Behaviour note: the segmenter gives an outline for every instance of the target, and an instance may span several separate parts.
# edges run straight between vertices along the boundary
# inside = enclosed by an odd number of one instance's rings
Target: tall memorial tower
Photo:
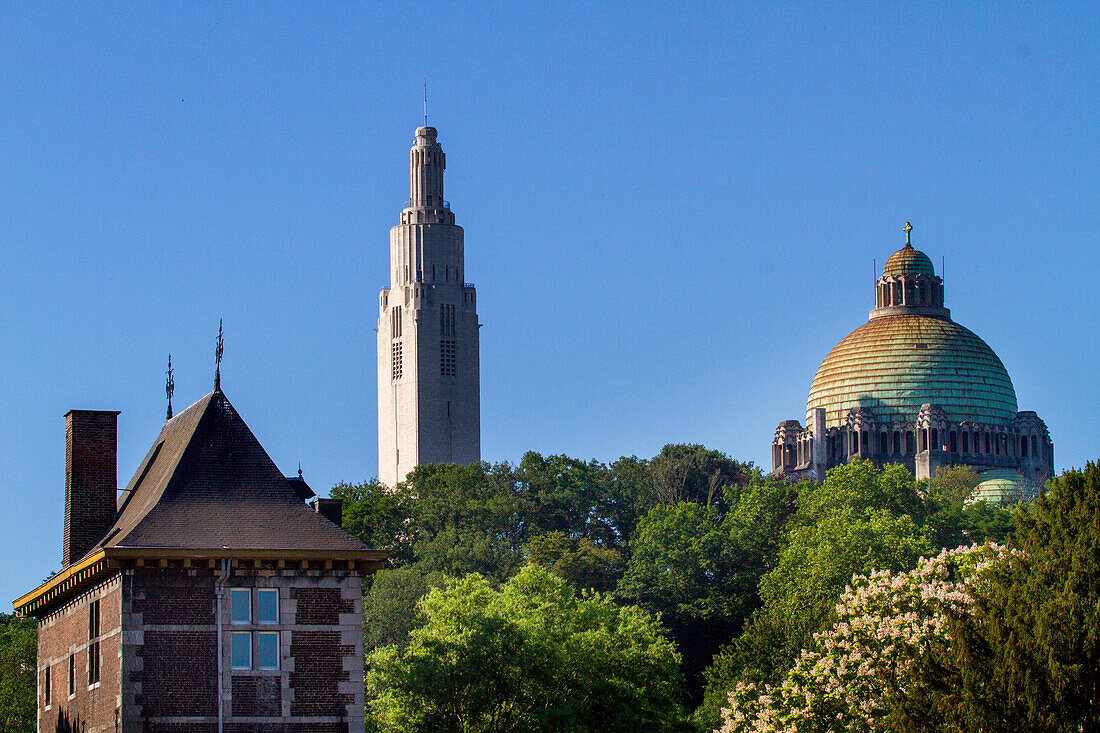
[[[417,129],[415,143],[410,152],[410,196],[390,234],[390,286],[380,291],[378,330],[378,468],[380,482],[391,487],[403,480],[418,464],[439,463],[468,464],[480,460],[479,328],[474,285],[465,282],[463,231],[444,197],[445,155],[437,141],[437,129],[425,125]]]

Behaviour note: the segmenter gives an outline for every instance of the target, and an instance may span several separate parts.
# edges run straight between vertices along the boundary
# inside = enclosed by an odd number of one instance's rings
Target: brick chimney
[[[70,410],[66,415],[66,469],[63,567],[67,567],[82,558],[104,534],[113,522],[116,512],[117,480],[117,411]]]
[[[325,517],[338,526],[342,526],[342,500],[329,498],[315,497],[310,504],[318,514]]]

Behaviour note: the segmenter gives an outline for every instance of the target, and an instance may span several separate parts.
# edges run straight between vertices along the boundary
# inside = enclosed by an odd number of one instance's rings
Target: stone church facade
[[[469,464],[480,460],[479,328],[475,285],[465,282],[463,231],[444,197],[445,154],[437,141],[437,129],[425,125],[417,129],[415,143],[410,152],[410,197],[390,233],[390,286],[380,291],[377,333],[378,424],[378,467],[380,483],[393,487],[418,465],[434,463]]]
[[[922,479],[932,476],[943,465],[968,465],[980,475],[977,496],[998,502],[1032,497],[1054,473],[1054,447],[1047,427],[1034,411],[1019,411],[1012,381],[1000,359],[982,339],[954,321],[945,305],[943,283],[926,254],[912,247],[908,222],[905,246],[890,256],[875,286],[875,305],[868,322],[840,341],[823,361],[812,383],[807,404],[805,428],[798,420],[783,420],[776,429],[772,443],[772,470],[775,475],[823,480],[826,469],[856,459],[868,459],[879,465],[900,462]]]
[[[340,502],[316,498],[300,476],[288,478],[281,473],[218,388],[167,422],[127,487],[116,500],[116,412],[72,411],[66,416],[66,512],[62,570],[14,603],[17,612],[38,621],[37,709],[39,731],[195,733],[362,733],[364,726],[361,578],[380,567],[387,554],[368,548],[340,528]]]

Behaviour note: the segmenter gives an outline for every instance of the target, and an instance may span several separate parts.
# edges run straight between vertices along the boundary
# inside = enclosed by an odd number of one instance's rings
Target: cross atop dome
[[[911,223],[907,221],[903,228],[906,234],[906,246],[911,248],[910,232],[911,234],[912,228]]]

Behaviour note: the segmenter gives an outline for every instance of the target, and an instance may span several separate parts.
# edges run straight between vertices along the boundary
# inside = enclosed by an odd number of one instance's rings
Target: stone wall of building
[[[119,730],[117,716],[121,703],[121,642],[120,611],[122,602],[121,575],[115,574],[38,621],[38,730],[45,732],[74,730],[84,733],[100,733]],[[90,683],[89,672],[90,648],[98,643],[99,681]],[[89,619],[95,601],[99,604],[99,634],[91,639]],[[45,674],[50,674],[50,700],[45,699]],[[69,694],[70,659],[75,678],[72,685],[73,695]]]
[[[163,731],[167,733],[216,733],[219,713],[217,591],[222,590],[221,700],[224,731],[362,733],[364,720],[361,578],[355,573],[315,564],[303,569],[298,562],[235,562],[222,583],[219,566],[184,567],[175,561],[171,566],[128,569],[123,580],[123,620],[127,665],[123,695],[123,731]],[[266,632],[279,631],[280,658],[278,670],[233,670],[230,638],[233,632]],[[279,624],[233,624],[230,617],[230,590],[272,588],[279,590]]]

